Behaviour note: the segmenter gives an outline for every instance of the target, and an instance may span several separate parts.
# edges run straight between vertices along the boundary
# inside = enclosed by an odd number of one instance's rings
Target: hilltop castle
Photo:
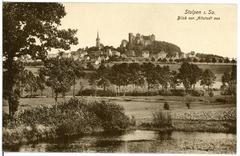
[[[138,32],[135,37],[133,34],[134,33],[129,33],[129,39],[128,44],[129,48],[130,48],[135,45],[141,45],[145,47],[155,41],[155,35],[153,34],[148,36],[140,35]]]

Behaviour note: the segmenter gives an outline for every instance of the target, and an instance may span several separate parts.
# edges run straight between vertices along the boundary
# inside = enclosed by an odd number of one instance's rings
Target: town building
[[[145,58],[149,58],[150,54],[149,51],[145,50],[143,51],[142,52],[142,57]]]
[[[158,56],[157,60],[158,59],[163,59],[167,57],[167,53],[165,51],[161,51],[157,54]]]
[[[196,53],[193,51],[190,52],[186,54],[186,58],[195,58],[196,57]]]
[[[99,32],[97,32],[96,45],[96,46],[99,50],[101,47],[100,39],[99,34]]]

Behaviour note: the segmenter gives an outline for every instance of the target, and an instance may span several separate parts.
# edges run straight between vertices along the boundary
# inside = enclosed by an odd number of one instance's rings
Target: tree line
[[[82,65],[79,61],[75,61],[71,58],[65,58],[58,56],[59,57],[47,59],[44,63],[44,67],[40,68],[36,76],[29,71],[25,70],[20,71],[19,82],[20,91],[24,89],[25,91],[30,93],[30,95],[38,90],[43,91],[46,86],[50,87],[56,102],[60,94],[65,97],[66,93],[70,91],[71,87],[73,87],[72,97],[76,95],[75,87],[77,79],[83,78],[87,79],[93,90],[95,90],[95,96],[98,87],[106,92],[111,85],[116,86],[116,95],[120,95],[122,89],[124,96],[127,88],[130,84],[133,88],[146,86],[148,94],[152,89],[156,89],[160,92],[166,92],[169,90],[176,90],[182,83],[186,94],[196,90],[195,87],[196,83],[200,82],[200,84],[207,92],[209,96],[213,96],[212,87],[216,80],[216,76],[210,69],[202,70],[197,65],[186,62],[182,63],[178,71],[170,70],[169,66],[164,65],[162,66],[154,64],[150,62],[141,64],[137,63],[127,63],[115,64],[111,66],[108,64],[102,64],[90,74],[90,78],[86,78],[86,74]],[[236,70],[234,65],[230,73],[224,72],[222,79],[224,90],[231,94],[235,93],[236,87]]]

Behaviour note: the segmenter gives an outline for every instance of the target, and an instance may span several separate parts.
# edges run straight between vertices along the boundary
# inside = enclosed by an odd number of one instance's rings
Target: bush
[[[186,105],[189,110],[190,108],[190,102],[187,102]]]
[[[90,104],[89,107],[89,111],[94,113],[98,119],[100,119],[101,124],[104,130],[107,131],[117,131],[126,129],[130,124],[130,120],[124,113],[124,109],[122,106],[115,104],[110,103],[103,101],[99,102],[95,102]]]
[[[213,91],[210,91],[209,94],[210,97],[213,97],[214,95]]]
[[[191,95],[194,96],[198,96],[199,97],[200,96],[204,96],[204,91],[200,90],[194,90],[190,91]]]
[[[176,90],[171,90],[173,96],[185,96],[186,94],[185,90],[181,89],[174,89]]]
[[[216,102],[227,103],[227,100],[222,98],[218,98],[217,97]]]
[[[164,110],[169,110],[170,108],[169,109],[169,105],[166,101],[164,104],[164,108],[163,106]]]
[[[97,96],[101,96],[101,97],[105,96],[110,97],[116,96],[116,93],[113,92],[109,90],[104,90],[106,91],[102,90],[97,90]]]
[[[153,127],[162,128],[171,127],[172,125],[172,121],[170,112],[166,111],[161,111],[153,113],[153,119],[152,123]]]
[[[171,96],[172,94],[173,93],[169,90],[161,90],[160,92],[159,90],[159,95],[166,96]]]
[[[83,90],[79,90],[77,94],[75,95],[78,96],[91,96],[95,95],[95,90],[91,89],[85,89]]]
[[[133,122],[133,118],[131,121],[124,113],[124,109],[118,105],[110,103],[103,101],[97,101],[90,103],[85,102],[87,101],[76,99],[71,99],[66,102],[56,104],[51,107],[41,106],[32,109],[28,109],[21,112],[16,116],[14,126],[11,125],[6,114],[4,116],[4,127],[6,131],[11,130],[11,137],[7,137],[10,133],[4,133],[4,142],[7,143],[21,142],[21,140],[36,141],[36,138],[45,138],[42,136],[52,136],[56,137],[63,136],[70,136],[79,135],[87,133],[91,133],[99,130],[116,132],[117,131],[124,130]],[[24,128],[20,131],[19,127],[23,127]],[[23,130],[27,128],[28,130]]]

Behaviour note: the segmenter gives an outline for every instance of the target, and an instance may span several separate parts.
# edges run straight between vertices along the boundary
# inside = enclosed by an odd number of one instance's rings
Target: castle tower
[[[129,44],[132,44],[133,42],[133,33],[129,33]]]
[[[97,32],[96,44],[96,48],[97,46],[100,50],[100,43],[99,32]]]

